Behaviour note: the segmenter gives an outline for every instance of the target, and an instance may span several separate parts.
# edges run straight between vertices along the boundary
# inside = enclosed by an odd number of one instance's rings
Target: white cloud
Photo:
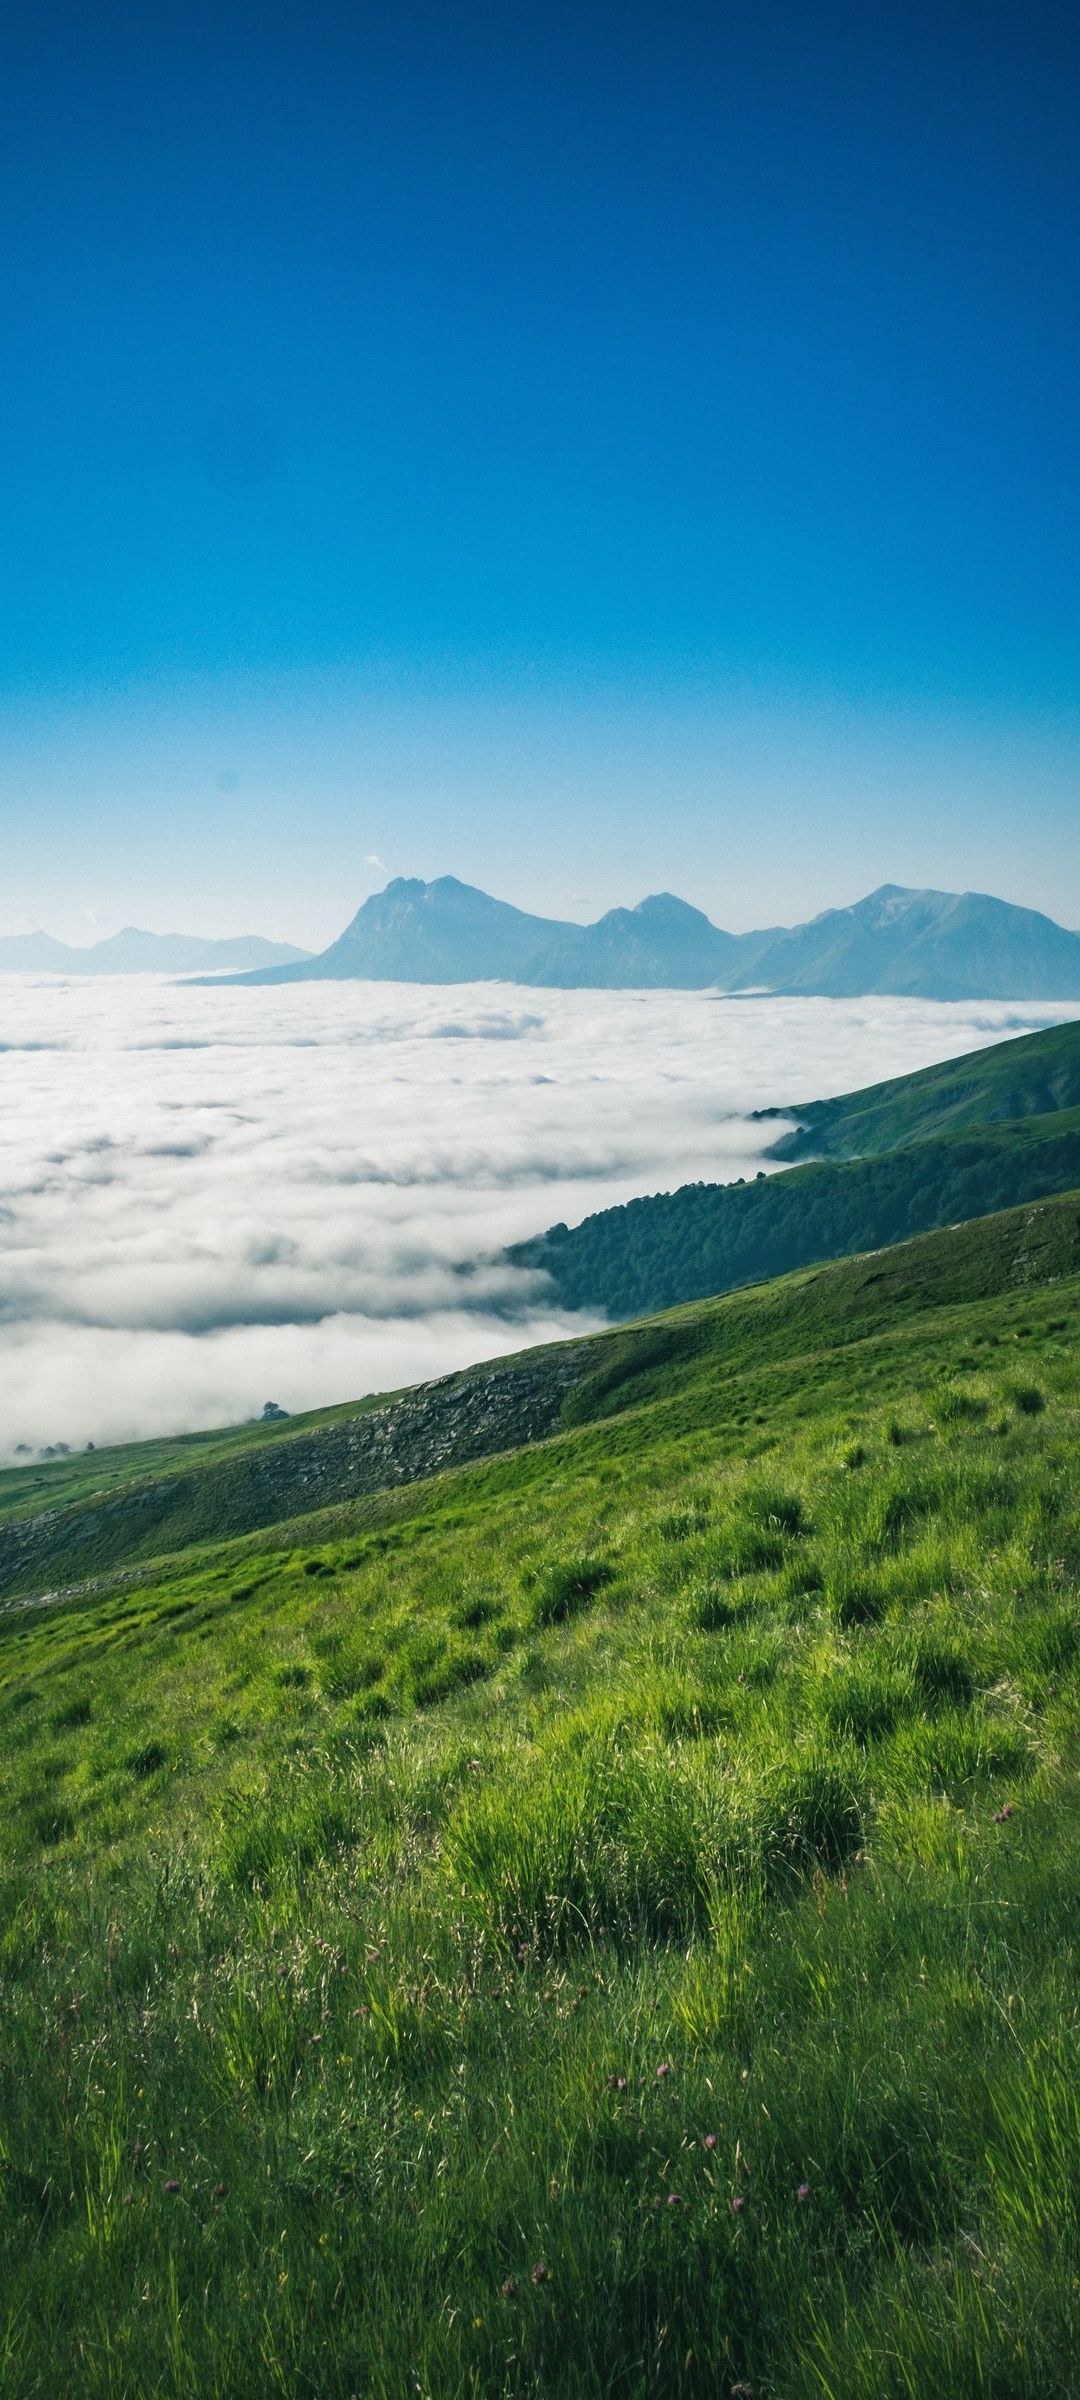
[[[138,978],[89,983],[13,977],[0,981],[0,1459],[21,1443],[85,1443],[232,1421],[256,1413],[269,1397],[294,1410],[391,1387],[577,1328],[497,1260],[507,1242],[643,1192],[755,1172],[773,1128],[747,1123],[752,1108],[839,1091],[1080,1011],[992,1004],[945,1007],[912,1002],[722,1001],[707,993],[530,993],[489,985],[456,989],[348,984],[202,989]]]

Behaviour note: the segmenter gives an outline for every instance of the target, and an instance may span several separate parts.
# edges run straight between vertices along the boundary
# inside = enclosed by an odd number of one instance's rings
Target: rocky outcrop
[[[0,1526],[0,1594],[26,1593],[105,1571],[111,1563],[156,1556],[192,1543],[242,1534],[366,1494],[395,1487],[544,1438],[557,1430],[563,1399],[584,1371],[585,1344],[576,1343],[440,1379],[349,1418],[246,1449],[212,1465],[101,1494],[81,1504],[45,1511]]]

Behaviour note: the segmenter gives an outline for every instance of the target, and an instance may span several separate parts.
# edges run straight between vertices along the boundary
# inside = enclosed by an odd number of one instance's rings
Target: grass
[[[883,1155],[915,1140],[1080,1107],[1080,1025],[1070,1023],[1002,1042],[985,1049],[838,1098],[762,1112],[763,1116],[796,1116],[798,1127],[778,1140],[772,1155],[789,1160],[808,1155],[844,1157]]]
[[[187,1469],[240,1458],[308,1431],[366,1414],[388,1396],[372,1396],[364,1400],[302,1413],[288,1419],[284,1434],[280,1422],[257,1420],[248,1425],[157,1439],[129,1445],[92,1447],[50,1462],[38,1457],[24,1465],[0,1471],[0,1524],[25,1517],[44,1506],[70,1505],[136,1479],[156,1480],[163,1475],[175,1475]]]
[[[97,2400],[432,2395],[753,2394],[753,2400],[1072,2400],[1080,2351],[1080,1749],[1080,1512],[1076,1198],[599,1339],[555,1440],[267,1530],[236,1528],[143,1564],[140,1581],[0,1619],[0,1977],[0,2353],[4,2394]]]

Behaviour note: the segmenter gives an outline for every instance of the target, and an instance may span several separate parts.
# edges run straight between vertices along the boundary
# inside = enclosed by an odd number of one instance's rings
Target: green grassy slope
[[[562,1307],[599,1309],[616,1318],[657,1310],[868,1247],[883,1247],[904,1237],[1073,1187],[1080,1179],[1080,1108],[969,1129],[910,1144],[884,1157],[814,1163],[746,1184],[692,1185],[597,1213],[571,1229],[562,1224],[510,1251],[515,1264],[542,1272]]]
[[[0,1527],[0,1604],[117,1570],[130,1571],[164,1555],[294,1518],[429,1474],[433,1455],[445,1466],[484,1456],[626,1405],[631,1394],[652,1393],[678,1363],[684,1406],[708,1407],[708,1386],[733,1353],[741,1365],[802,1356],[807,1346],[836,1345],[887,1325],[897,1330],[910,1311],[991,1290],[1028,1272],[1029,1253],[1037,1257],[1040,1277],[1080,1267],[1077,1201],[1067,1194],[1055,1208],[1004,1212],[985,1233],[968,1226],[885,1259],[856,1259],[824,1276],[793,1276],[712,1308],[669,1316],[662,1325],[532,1350],[415,1390],[292,1421],[286,1429],[208,1436],[206,1451],[193,1457],[191,1444],[143,1443],[100,1456],[113,1462],[104,1486],[72,1501],[69,1461],[44,1468],[35,1511],[23,1502]]]
[[[397,1395],[387,1394],[291,1416],[286,1422],[258,1420],[250,1424],[73,1452],[58,1459],[34,1459],[31,1463],[0,1470],[0,1525],[51,1507],[69,1505],[138,1480],[145,1481],[239,1457],[322,1427],[354,1418]]]
[[[82,1499],[68,1500],[69,1480],[58,1476],[56,1501],[45,1486],[34,1510],[23,1506],[0,1523],[0,1598],[42,1591],[229,1532],[254,1529],[343,1498],[417,1479],[449,1464],[491,1454],[521,1441],[539,1438],[555,1429],[564,1392],[576,1378],[580,1344],[571,1343],[472,1368],[409,1392],[334,1411],[255,1443],[218,1436],[207,1452],[167,1471],[147,1474],[147,1464],[160,1455],[161,1444],[136,1445],[126,1466],[119,1453],[111,1481]]]
[[[759,1112],[759,1117],[796,1116],[799,1127],[779,1139],[771,1155],[778,1158],[877,1156],[937,1133],[1080,1107],[1080,1022],[1016,1038],[949,1062],[829,1100],[797,1104],[788,1109]]]
[[[0,1976],[0,2378],[5,2395],[170,2396],[657,2394],[1067,2400],[1080,2344],[1080,1926],[1080,1489],[1080,1203],[1075,1195],[618,1332],[585,1346],[553,1439],[142,1566],[142,1584],[0,1618]]]

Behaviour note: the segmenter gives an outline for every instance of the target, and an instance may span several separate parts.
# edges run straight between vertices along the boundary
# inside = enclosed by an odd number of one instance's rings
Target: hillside
[[[56,1606],[0,1612],[0,1959],[6,2030],[0,2061],[0,2353],[12,2397],[347,2395],[774,2395],[776,2400],[897,2400],[941,2393],[1072,2400],[1080,2327],[1077,1878],[1080,1873],[1080,1493],[1077,1482],[1080,1196],[1074,1194],[532,1358],[559,1388],[552,1430],[516,1448],[402,1483],[243,1533],[244,1485],[220,1481],[230,1445],[155,1466],[194,1481],[154,1563],[137,1513],[102,1582]],[[325,1426],[235,1438],[235,1462],[268,1461],[351,1420],[337,1411]],[[113,1454],[106,1491],[121,1500],[146,1486],[147,1454]]]
[[[784,1175],[725,1185],[694,1184],[593,1214],[574,1228],[558,1224],[507,1253],[514,1266],[545,1277],[544,1289],[566,1307],[600,1309],[616,1319],[646,1313],[858,1250],[879,1249],[908,1236],[1068,1189],[1080,1179],[1080,1026],[1067,1024],[836,1099],[758,1112],[758,1122],[774,1118],[788,1126],[767,1154],[774,1160],[826,1157]]]
[[[1006,1040],[990,1048],[836,1098],[758,1112],[758,1120],[796,1117],[797,1127],[774,1143],[769,1156],[786,1160],[810,1156],[863,1157],[888,1153],[904,1143],[938,1133],[1080,1107],[1080,1022]]]
[[[509,1251],[513,1265],[545,1276],[544,1291],[565,1308],[597,1309],[618,1320],[662,1309],[856,1251],[878,1250],[918,1233],[1070,1189],[1080,1183],[1080,1114],[1080,1108],[1023,1123],[986,1127],[911,1144],[883,1158],[811,1164],[746,1184],[693,1185],[598,1212],[571,1229],[561,1224]]]
[[[144,1572],[145,1563],[220,1537],[244,1534],[416,1481],[610,1414],[614,1393],[623,1408],[657,1365],[696,1362],[696,1385],[724,1372],[732,1350],[743,1372],[747,1356],[767,1365],[812,1348],[902,1328],[910,1312],[986,1296],[1014,1280],[1051,1281],[1080,1267],[1079,1224],[1069,1195],[1055,1205],[1003,1212],[987,1227],[964,1225],[926,1241],[832,1266],[826,1274],[794,1275],[664,1323],[528,1350],[407,1390],[289,1420],[284,1429],[265,1425],[133,1445],[0,1472],[0,1608],[114,1569]]]
[[[364,979],[451,983],[494,978],[556,988],[716,988],[730,992],[758,990],[840,997],[869,992],[932,998],[1080,999],[1080,937],[1041,915],[981,894],[954,895],[885,886],[851,908],[830,910],[806,925],[733,935],[714,926],[703,912],[671,894],[651,895],[632,909],[615,908],[585,927],[524,912],[448,875],[432,881],[398,877],[364,903],[340,937],[316,958],[243,978],[274,983],[323,979]]]

